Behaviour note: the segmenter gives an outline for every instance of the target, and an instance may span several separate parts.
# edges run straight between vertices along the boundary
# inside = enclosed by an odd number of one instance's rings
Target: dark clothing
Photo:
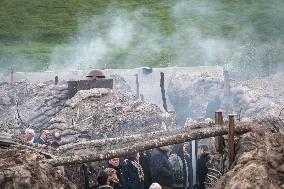
[[[52,142],[51,145],[51,147],[56,148],[60,147],[60,144],[57,142]]]
[[[107,162],[104,168],[112,168],[116,170],[117,176],[119,180],[119,183],[115,183],[113,187],[115,189],[127,189],[127,185],[125,176],[124,171],[125,167],[120,165],[118,167],[114,167],[114,166],[108,163]]]
[[[151,169],[150,167],[153,182],[157,182],[158,183],[162,186],[167,186],[172,187],[174,177],[173,176],[173,169],[167,157],[167,156],[166,152],[163,151],[159,148],[155,148],[157,149],[153,149],[151,156]]]
[[[204,184],[208,169],[207,168],[207,163],[209,160],[209,156],[210,155],[206,154],[204,155],[203,155],[198,159],[197,164],[197,171],[198,181],[199,189],[203,189],[205,188],[205,184]]]
[[[144,182],[145,181],[139,178],[138,171],[138,170],[132,163],[133,160],[127,160],[127,163],[125,169],[125,175],[127,183],[127,188],[130,189],[145,189]],[[142,178],[144,179],[144,177]]]
[[[34,142],[42,145],[50,146],[50,142],[46,141],[45,141],[40,137]]]
[[[150,163],[151,155],[150,151],[146,151],[142,153],[140,153],[140,165],[142,166],[144,173],[144,184],[147,189],[150,187],[153,182],[152,183],[152,179],[150,169]]]

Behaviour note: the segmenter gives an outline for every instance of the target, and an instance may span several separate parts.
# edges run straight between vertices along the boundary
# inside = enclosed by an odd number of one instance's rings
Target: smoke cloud
[[[166,33],[161,30],[161,24],[147,16],[149,13],[147,9],[141,9],[133,11],[129,11],[122,9],[115,9],[110,7],[103,15],[93,17],[87,22],[81,23],[79,31],[73,38],[67,48],[62,49],[58,49],[51,55],[51,69],[80,69],[103,68],[133,68],[141,66],[186,66],[209,65],[221,65],[230,70],[237,75],[242,75],[246,70],[248,78],[252,70],[258,75],[265,74],[266,71],[272,72],[283,67],[283,39],[278,35],[283,28],[271,28],[273,37],[270,41],[266,39],[268,37],[262,35],[263,31],[258,29],[266,29],[265,25],[260,27],[247,18],[258,15],[256,2],[238,8],[243,9],[244,16],[228,12],[224,13],[220,12],[225,8],[226,4],[209,1],[199,1],[195,0],[187,1],[183,0],[174,2],[170,11],[173,30],[172,32]],[[279,8],[273,6],[269,9],[262,12],[267,15],[273,11],[281,10],[283,3],[279,2]],[[280,18],[271,15],[272,21],[276,21]],[[267,27],[271,26],[267,23]]]

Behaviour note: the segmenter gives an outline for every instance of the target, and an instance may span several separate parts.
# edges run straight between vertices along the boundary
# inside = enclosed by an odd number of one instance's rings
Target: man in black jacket
[[[151,169],[152,181],[155,182],[159,183],[162,187],[164,189],[171,188],[172,186],[174,177],[173,176],[173,169],[168,159],[168,155],[167,154],[170,150],[170,148],[166,146],[167,147],[163,147],[157,148],[152,151],[151,158]]]
[[[114,185],[114,189],[127,189],[127,187],[125,186],[127,186],[124,173],[124,168],[121,164],[120,166],[120,162],[119,158],[112,158],[114,159],[110,159],[106,165],[105,164],[104,168],[112,168],[116,170],[117,176],[119,180],[119,182]]]

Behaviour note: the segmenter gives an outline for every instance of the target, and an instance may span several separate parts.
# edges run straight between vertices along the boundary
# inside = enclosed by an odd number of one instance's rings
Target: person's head
[[[41,136],[40,137],[44,140],[46,141],[48,139],[49,133],[48,129],[42,129],[41,134]]]
[[[181,157],[183,157],[184,152],[183,151],[183,144],[176,144],[175,146],[174,144],[173,150],[171,152],[172,154],[176,154]]]
[[[52,135],[53,141],[61,141],[61,134],[58,132],[53,132]]]
[[[171,151],[171,147],[169,146],[161,146],[163,147],[159,147],[162,151],[167,152],[167,153]]]
[[[187,142],[186,141],[183,145],[183,150],[184,154],[187,154],[188,153],[189,143]]]
[[[118,183],[119,181],[118,177],[117,176],[116,170],[112,168],[107,168],[103,171],[108,175],[108,184],[112,185],[114,183]]]
[[[109,184],[108,183],[108,174],[104,171],[100,171],[97,177],[97,181],[100,186],[105,185]]]
[[[120,166],[119,165],[120,159],[118,158],[114,158],[107,161],[113,166],[116,167]]]
[[[148,188],[151,189],[162,189],[161,185],[157,183],[152,183],[150,187]]]
[[[207,146],[205,145],[201,145],[200,148],[200,156],[205,155],[209,153],[209,150]]]
[[[140,155],[139,153],[135,153],[135,154],[130,155],[129,154],[128,159],[132,160],[139,161]]]
[[[27,141],[31,141],[33,138],[35,134],[34,130],[29,128],[28,127],[25,131],[25,140]]]

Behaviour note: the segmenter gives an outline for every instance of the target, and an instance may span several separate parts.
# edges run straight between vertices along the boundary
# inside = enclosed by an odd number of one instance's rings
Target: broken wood
[[[177,144],[189,141],[216,136],[227,134],[229,130],[228,127],[224,127],[220,128],[216,127],[211,127],[213,128],[208,128],[194,129],[188,132],[183,132],[173,135],[168,134],[163,137],[154,139],[149,141],[136,143],[123,148],[118,148],[111,150],[104,150],[100,152],[97,152],[84,155],[76,155],[57,158],[49,160],[43,160],[44,162],[49,163],[54,166],[66,165],[79,164],[87,162],[91,162],[105,160],[110,159],[116,157],[121,157],[147,150],[163,146]],[[235,131],[240,134],[251,131],[251,124],[247,123],[248,124],[243,124],[236,126]]]

